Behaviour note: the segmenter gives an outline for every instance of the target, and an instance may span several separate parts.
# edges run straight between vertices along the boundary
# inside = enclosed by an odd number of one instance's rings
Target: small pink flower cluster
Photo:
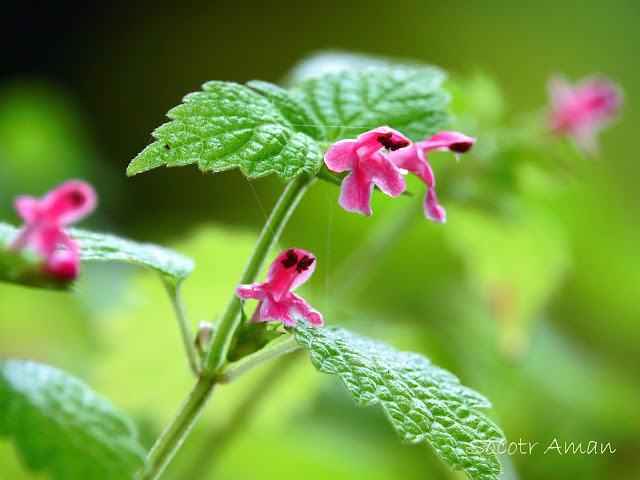
[[[281,252],[270,266],[266,275],[266,282],[257,284],[239,285],[236,289],[236,295],[244,300],[251,299],[259,300],[259,304],[251,321],[260,321],[264,322],[279,321],[287,325],[295,327],[294,315],[298,315],[315,326],[321,326],[323,322],[322,315],[306,303],[304,299],[291,292],[309,279],[315,269],[316,259],[314,255],[307,251],[295,247]]]
[[[428,152],[436,150],[448,150],[455,153],[464,153],[474,145],[475,139],[457,132],[443,131],[426,140],[414,144],[399,132],[386,126],[382,126],[362,134],[354,140],[343,140],[334,144],[328,149],[324,159],[329,170],[336,172],[351,170],[342,182],[339,199],[339,204],[347,211],[360,213],[366,216],[372,216],[370,203],[374,184],[384,193],[394,198],[402,194],[406,188],[404,176],[406,172],[414,173],[426,184],[427,190],[424,203],[424,211],[426,218],[439,223],[446,223],[446,212],[439,203],[435,191],[435,177],[426,156]]]
[[[362,134],[355,140],[344,140],[331,145],[325,156],[325,162],[328,168],[335,172],[351,171],[342,181],[339,203],[346,210],[368,216],[372,214],[370,204],[372,192],[375,184],[387,195],[397,197],[406,190],[405,171],[414,173],[425,182],[427,189],[424,207],[426,217],[441,224],[446,221],[445,211],[439,204],[434,190],[435,180],[433,172],[426,158],[426,153],[435,150],[449,150],[455,153],[463,153],[470,149],[476,140],[456,132],[441,132],[425,141],[414,144],[400,133],[388,127],[383,126]],[[312,253],[298,248],[291,248],[281,253],[270,266],[264,283],[240,285],[236,288],[236,295],[244,300],[253,299],[260,301],[251,321],[256,322],[280,321],[287,325],[296,327],[294,317],[298,316],[315,326],[323,325],[323,316],[302,298],[291,292],[308,280],[315,268],[316,258]]]
[[[96,193],[90,185],[82,181],[76,180],[70,180],[58,186],[46,194],[40,199],[30,196],[18,196],[14,203],[15,209],[26,223],[9,247],[15,251],[32,250],[42,258],[44,270],[63,279],[72,280],[78,276],[81,268],[80,255],[80,247],[64,228],[78,221],[90,213],[95,207],[97,203]]]
[[[613,120],[621,108],[622,104],[621,88],[614,83],[600,76],[589,76],[572,86],[563,76],[555,76],[550,79],[548,86],[549,95],[551,102],[551,110],[549,122],[549,126],[552,131],[569,136],[584,153],[593,153],[597,151],[598,147],[596,136],[599,130]]]

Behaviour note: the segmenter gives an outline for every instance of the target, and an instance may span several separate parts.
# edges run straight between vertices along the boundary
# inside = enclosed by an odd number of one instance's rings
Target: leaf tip
[[[138,154],[129,164],[126,171],[127,176],[130,177],[144,172],[160,166],[164,164],[162,157],[166,150],[171,149],[163,141],[156,141],[149,145]]]

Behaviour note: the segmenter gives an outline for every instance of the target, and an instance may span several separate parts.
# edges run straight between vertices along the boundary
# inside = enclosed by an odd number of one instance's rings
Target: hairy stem
[[[138,473],[135,480],[154,480],[160,477],[166,467],[176,453],[208,402],[210,398],[216,383],[215,379],[210,377],[201,377],[182,406],[152,448],[147,457],[147,469]]]
[[[249,419],[259,411],[263,404],[263,399],[271,393],[276,386],[286,378],[286,373],[296,363],[289,358],[280,358],[271,364],[266,374],[252,386],[251,390],[244,398],[231,415],[227,422],[219,429],[213,431],[202,444],[197,453],[193,455],[184,473],[183,478],[191,480],[213,478],[212,467],[223,454],[226,448],[231,444],[238,434],[242,432]]]
[[[314,179],[306,176],[299,176],[287,185],[264,226],[252,255],[248,262],[238,284],[244,284],[253,283],[265,262],[269,251],[277,241],[290,216],[309,185]],[[233,336],[240,323],[241,300],[233,293],[219,323],[212,341],[205,367],[206,371],[214,373],[218,371],[226,361]]]
[[[180,292],[180,285],[176,285],[175,282],[169,280],[163,277],[163,283],[170,299],[176,316],[188,364],[192,374],[197,378],[200,374],[200,360],[195,348],[193,335]]]
[[[208,402],[216,385],[221,379],[220,374],[226,362],[234,334],[240,323],[241,300],[234,293],[231,298],[215,332],[204,368],[200,368],[199,380],[185,402],[147,455],[146,469],[138,473],[135,480],[155,480],[160,476],[179,448]],[[267,221],[261,233],[251,256],[238,283],[250,283],[254,282],[268,255],[309,184],[313,181],[313,177],[300,176],[286,186]],[[281,345],[266,355],[264,359],[252,358],[238,363],[235,368],[230,368],[234,378],[261,362],[292,350],[292,345],[286,345],[288,350]],[[175,301],[174,307],[179,318],[185,320],[180,322],[183,340],[191,335],[177,289],[172,297]],[[189,340],[188,356],[193,346]]]

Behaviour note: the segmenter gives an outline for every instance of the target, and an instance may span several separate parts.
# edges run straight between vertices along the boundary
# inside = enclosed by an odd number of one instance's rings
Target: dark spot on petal
[[[305,255],[300,260],[297,265],[296,270],[300,273],[301,273],[306,270],[312,265],[315,260],[315,258]]]
[[[85,201],[85,197],[81,192],[77,191],[70,191],[68,195],[68,199],[70,203],[74,206],[82,205]]]
[[[401,141],[392,142],[392,145],[388,148],[390,151],[394,151],[399,149],[404,148],[410,145],[410,142],[407,140],[399,140]]]
[[[384,135],[381,135],[377,137],[377,141],[386,148],[388,148],[389,143],[391,143],[392,132],[389,132]]]
[[[392,132],[388,132],[384,135],[377,136],[377,141],[388,150],[393,151],[409,146],[410,142],[406,140],[392,141]]]
[[[286,251],[286,258],[284,258],[281,262],[285,269],[288,269],[294,266],[298,263],[298,257],[292,248]]]
[[[472,142],[461,142],[459,143],[454,143],[449,146],[450,151],[460,153],[464,153],[468,151],[472,146]]]

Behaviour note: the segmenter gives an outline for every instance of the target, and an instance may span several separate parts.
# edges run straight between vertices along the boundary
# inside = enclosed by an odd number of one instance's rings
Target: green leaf
[[[30,361],[7,360],[0,362],[0,435],[10,437],[23,462],[32,470],[48,469],[52,474],[53,480],[109,480],[132,478],[134,473],[144,466],[144,451],[137,439],[137,435],[132,425],[105,400],[92,391],[86,384],[60,370]]]
[[[346,138],[354,138],[359,134],[379,126],[388,125],[400,131],[414,141],[422,140],[434,134],[451,120],[445,109],[450,96],[440,87],[447,75],[436,67],[397,65],[341,71],[305,81],[293,92],[300,101],[306,104],[325,127],[327,140],[331,142]]]
[[[196,163],[202,171],[220,171],[238,168],[248,177],[255,178],[275,173],[285,180],[290,180],[304,173],[314,175],[322,165],[324,151],[330,143],[343,138],[352,138],[365,131],[383,125],[390,125],[415,140],[421,140],[435,133],[450,120],[445,108],[449,100],[448,94],[439,87],[446,76],[440,69],[425,66],[389,65],[373,68],[344,71],[312,79],[289,91],[269,83],[255,80],[245,86],[227,82],[209,82],[203,85],[203,91],[186,95],[184,103],[167,112],[171,121],[154,130],[155,142],[146,147],[129,165],[127,173],[133,175],[164,165],[181,166]]]
[[[263,348],[272,341],[282,336],[285,332],[278,330],[276,325],[268,324],[264,322],[259,322],[255,323],[243,323],[239,329],[230,350],[229,359],[233,362],[237,361],[242,358]]]
[[[168,278],[179,285],[192,271],[194,267],[193,261],[189,258],[164,247],[148,243],[139,243],[107,234],[96,233],[78,229],[70,229],[71,236],[79,242],[82,248],[81,253],[82,259],[88,261],[122,261],[134,263],[147,267]]]
[[[490,407],[489,402],[480,394],[462,385],[454,375],[434,365],[426,358],[418,354],[398,351],[387,345],[353,333],[341,328],[315,328],[301,321],[293,332],[299,344],[310,350],[312,363],[320,372],[338,375],[356,402],[361,405],[380,404],[394,428],[404,441],[411,443],[426,441],[431,444],[438,454],[452,469],[463,470],[472,480],[485,480],[496,479],[501,470],[499,461],[494,454],[487,450],[487,442],[499,442],[503,440],[503,434],[496,425],[478,409]]]
[[[319,135],[319,130],[306,126],[315,122],[307,111],[275,86],[267,87],[265,82],[253,82],[254,89],[239,84],[224,82],[209,82],[203,85],[203,91],[186,95],[184,103],[172,109],[167,114],[171,120],[152,132],[157,141],[145,148],[130,164],[127,171],[128,175],[134,175],[162,165],[179,166],[196,163],[202,171],[221,171],[238,168],[248,177],[255,178],[274,173],[288,181],[303,173],[314,174],[323,162],[323,151],[309,134]],[[264,91],[263,96],[257,90]]]
[[[323,140],[325,136],[319,121],[305,105],[297,101],[287,90],[268,82],[257,80],[247,82],[247,86],[261,94],[271,102],[289,122],[293,126],[298,130],[317,140]]]
[[[81,246],[81,257],[83,261],[122,261],[134,263],[150,268],[177,285],[189,275],[194,267],[192,260],[169,249],[152,244],[138,243],[111,235],[90,232],[78,229],[70,229],[71,236],[78,241]],[[0,222],[0,280],[35,286],[43,286],[53,288],[63,288],[68,287],[68,283],[62,283],[57,279],[41,270],[39,260],[27,251],[19,254],[6,250],[3,246],[8,244],[18,231],[16,227]]]

